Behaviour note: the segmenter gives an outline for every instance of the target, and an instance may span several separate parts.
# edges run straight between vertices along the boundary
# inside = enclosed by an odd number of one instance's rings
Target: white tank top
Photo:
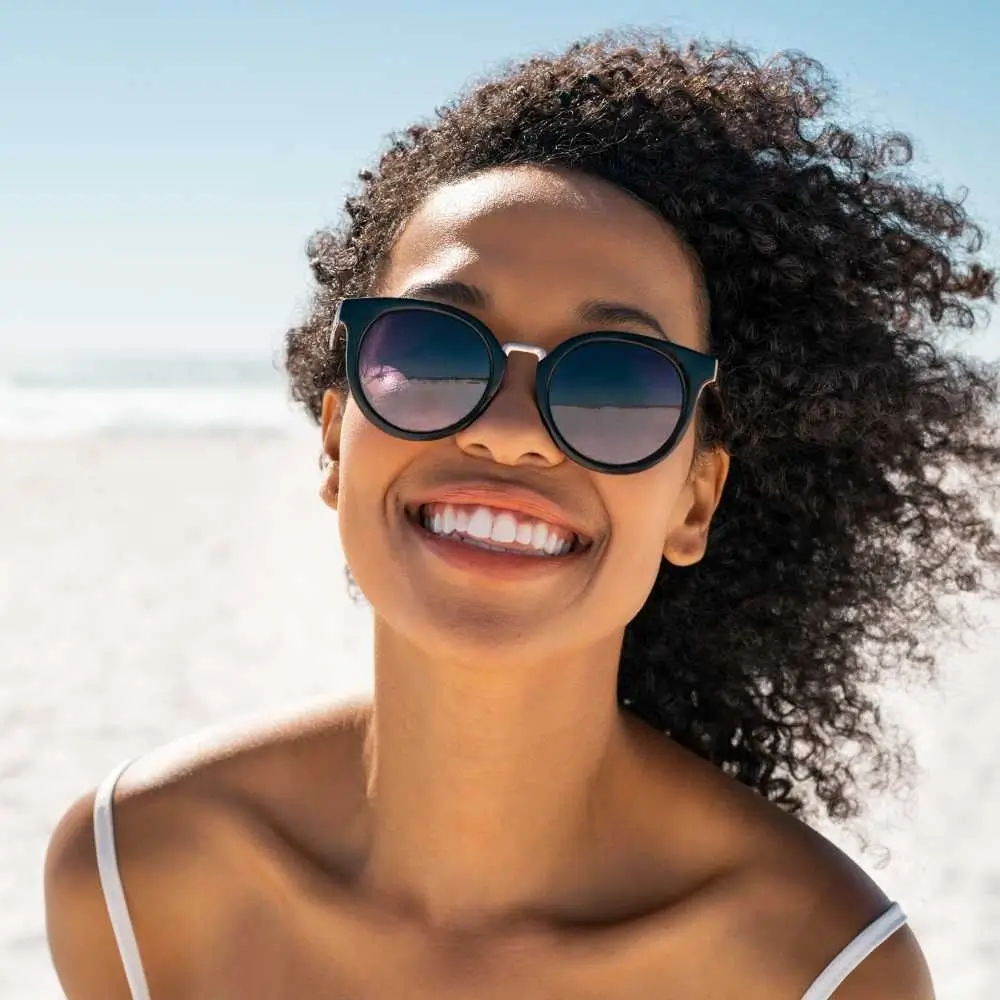
[[[113,796],[118,781],[132,760],[120,763],[98,787],[94,805],[94,829],[99,875],[108,912],[133,1000],[151,1000],[137,942],[132,925],[118,866],[114,839]],[[830,1000],[834,992],[865,959],[908,921],[899,903],[893,903],[884,913],[855,937],[825,968],[805,993],[802,1000]]]

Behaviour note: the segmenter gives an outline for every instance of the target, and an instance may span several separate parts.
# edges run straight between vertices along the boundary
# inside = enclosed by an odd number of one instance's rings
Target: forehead
[[[631,195],[600,179],[563,171],[528,166],[492,170],[436,189],[421,204],[401,231],[380,280],[380,294],[399,295],[409,286],[453,279],[482,287],[495,303],[513,313],[520,305],[529,304],[539,325],[576,310],[582,301],[600,299],[624,302],[653,313],[674,341],[702,347],[706,311],[698,265],[679,237],[660,216]]]

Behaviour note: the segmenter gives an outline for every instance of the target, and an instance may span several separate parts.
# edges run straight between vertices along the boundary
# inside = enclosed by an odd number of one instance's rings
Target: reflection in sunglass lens
[[[388,423],[402,430],[413,432],[434,432],[453,426],[469,414],[482,400],[490,375],[491,359],[485,342],[472,327],[458,319],[427,310],[407,309],[385,313],[366,330],[359,352],[359,375],[364,394],[371,407]]]
[[[680,371],[670,359],[653,350],[634,343],[608,342],[591,342],[573,350],[558,363],[549,381],[549,397],[553,420],[568,444],[589,460],[610,465],[625,465],[648,458],[660,449],[673,435],[679,423],[685,398],[685,387]]]

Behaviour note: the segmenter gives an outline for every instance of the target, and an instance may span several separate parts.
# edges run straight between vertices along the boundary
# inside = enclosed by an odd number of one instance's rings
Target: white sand
[[[62,811],[118,761],[217,721],[322,696],[336,700],[370,690],[368,616],[347,599],[334,517],[317,499],[316,437],[303,435],[140,436],[98,440],[0,443],[0,831],[0,996],[14,1000],[50,1000],[62,996],[49,963],[43,928],[41,869],[47,839]],[[889,867],[874,871],[875,857],[858,856],[851,841],[838,838],[906,909],[928,955],[942,1000],[984,1000],[1000,995],[1000,799],[994,768],[1000,746],[1000,609],[993,607],[966,649],[950,653],[941,691],[901,700],[902,718],[914,728],[924,773],[918,799],[908,814],[881,802],[870,833],[893,851]]]

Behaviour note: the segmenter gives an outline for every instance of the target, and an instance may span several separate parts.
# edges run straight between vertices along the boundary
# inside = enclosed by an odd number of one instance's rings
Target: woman
[[[117,770],[72,808],[53,837],[47,863],[48,936],[69,999],[212,997],[822,998],[928,1000],[931,977],[901,908],[803,820],[821,810],[839,820],[857,814],[859,768],[874,763],[884,785],[901,779],[902,752],[884,741],[870,679],[932,662],[923,637],[940,618],[938,599],[979,586],[1000,555],[984,501],[997,497],[996,381],[990,372],[934,344],[938,328],[972,325],[971,303],[993,297],[994,277],[976,261],[980,235],[959,207],[906,174],[907,140],[859,136],[825,121],[830,85],[813,63],[789,58],[761,64],[740,50],[676,49],[657,39],[630,46],[604,40],[518,65],[394,140],[347,205],[343,227],[319,234],[310,249],[318,286],[309,320],[286,336],[292,394],[321,426],[325,502],[336,511],[350,574],[374,609],[375,698],[142,759]]]

